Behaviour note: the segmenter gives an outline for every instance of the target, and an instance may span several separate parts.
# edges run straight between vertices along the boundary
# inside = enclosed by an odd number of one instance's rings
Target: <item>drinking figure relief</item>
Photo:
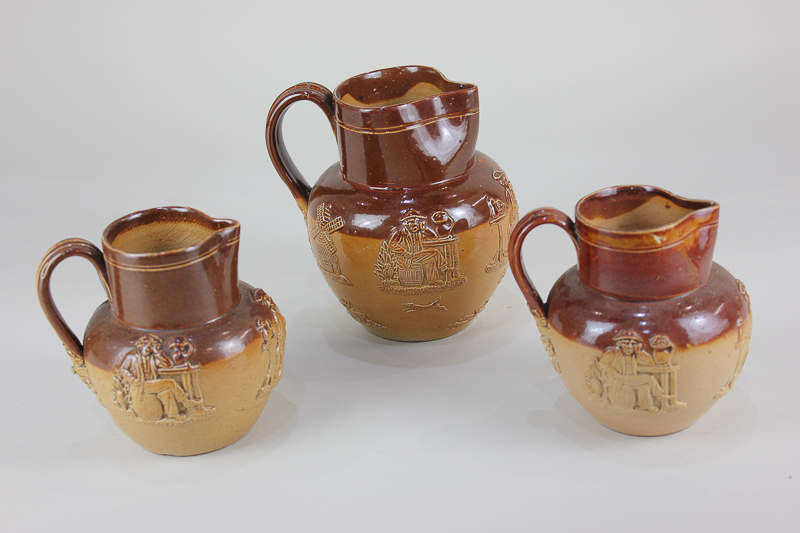
[[[677,371],[680,366],[669,363],[675,347],[665,335],[652,335],[649,340],[649,345],[653,352],[648,352],[644,347],[644,340],[635,330],[623,330],[614,337],[615,345],[606,348],[602,354],[594,358],[586,377],[591,399],[601,404],[618,410],[648,413],[662,413],[680,410],[687,404],[677,400]]]
[[[435,229],[429,227],[425,216],[415,209],[408,209],[403,214],[400,227],[393,230],[389,238],[381,243],[374,271],[380,282],[379,289],[392,294],[421,294],[445,291],[462,285],[467,279],[459,273],[459,264],[458,237],[450,234],[454,220],[443,210],[434,212],[431,216],[431,220],[435,225]]]
[[[344,227],[344,219],[340,216],[331,219],[331,206],[324,202],[318,205],[316,211],[316,221],[309,231],[310,240],[316,257],[318,266],[325,276],[337,282],[347,285],[352,285],[349,279],[342,274],[337,253],[337,249],[331,235]]]
[[[214,412],[214,408],[204,406],[199,380],[200,365],[189,360],[195,352],[194,345],[182,338],[176,338],[169,344],[170,354],[164,350],[162,339],[154,334],[147,334],[137,340],[134,350],[125,357],[120,365],[114,372],[112,393],[114,402],[124,412],[126,417],[139,421],[162,424],[172,424],[192,422],[208,416]]]

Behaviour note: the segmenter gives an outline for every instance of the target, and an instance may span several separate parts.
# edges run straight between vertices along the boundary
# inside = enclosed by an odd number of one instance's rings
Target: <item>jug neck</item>
[[[111,305],[114,316],[121,321],[136,327],[151,329],[177,329],[206,323],[225,314],[238,304],[240,296],[238,289],[238,249],[240,226],[235,220],[215,219],[193,209],[178,207],[162,207],[134,213],[116,221],[107,228],[103,236],[103,246],[112,298]]]
[[[450,81],[433,68],[417,66],[407,66],[380,70],[353,77],[339,85],[334,92],[335,110],[335,126],[340,154],[341,170],[344,178],[353,184],[382,189],[402,189],[431,185],[455,178],[465,173],[473,161],[478,131],[478,91],[475,85]]]
[[[648,186],[620,186],[601,190],[582,199],[576,206],[576,229],[579,245],[579,275],[582,282],[594,290],[615,298],[630,300],[656,300],[670,298],[691,292],[705,285],[710,276],[719,217],[719,205],[715,202],[682,198],[662,189]]]

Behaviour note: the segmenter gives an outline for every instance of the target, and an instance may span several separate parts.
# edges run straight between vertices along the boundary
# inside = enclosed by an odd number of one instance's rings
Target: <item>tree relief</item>
[[[81,380],[93,393],[101,405],[105,406],[97,391],[90,380],[84,357],[72,351],[65,346],[65,348],[72,361],[72,372],[78,376]]]
[[[285,321],[271,297],[262,289],[253,289],[253,297],[256,302],[269,308],[273,316],[272,320],[261,318],[256,318],[256,329],[262,337],[261,352],[269,351],[269,363],[265,377],[256,394],[256,399],[260,399],[269,393],[281,379],[283,366],[283,356],[285,349]],[[268,351],[271,344],[275,344],[274,350]]]
[[[738,338],[734,347],[734,351],[737,361],[733,374],[726,384],[715,394],[714,399],[720,398],[729,392],[735,384],[739,377],[742,371],[748,355],[752,330],[752,314],[750,304],[750,299],[744,285],[740,280],[736,280],[739,289],[747,303],[747,317],[739,316],[737,322]]]
[[[547,318],[540,313],[536,309],[528,308],[534,317],[540,334],[540,339],[545,349],[549,356],[550,361],[555,370],[559,373],[561,373],[561,369],[556,354],[555,349],[550,338],[551,329],[550,329]]]

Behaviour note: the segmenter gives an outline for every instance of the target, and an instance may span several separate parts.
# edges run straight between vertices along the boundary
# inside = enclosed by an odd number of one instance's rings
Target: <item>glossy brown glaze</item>
[[[583,198],[576,208],[576,223],[558,210],[548,208],[536,210],[523,217],[510,238],[509,253],[512,270],[537,322],[546,351],[570,392],[598,421],[615,430],[636,435],[661,435],[686,428],[704,413],[736,382],[747,355],[752,324],[749,301],[744,285],[711,260],[719,207],[712,202],[686,200],[654,187],[625,186],[606,189]],[[528,233],[540,224],[555,224],[565,230],[575,244],[579,262],[555,283],[545,304],[541,299],[522,263],[521,246]]]
[[[583,198],[576,206],[575,221],[579,250],[578,258],[581,281],[594,290],[613,297],[636,300],[670,298],[699,288],[709,280],[718,224],[719,206],[715,202],[691,200],[679,197],[656,187],[624,186],[606,189]]]
[[[375,335],[398,340],[428,340],[455,334],[482,310],[507,268],[507,238],[519,215],[513,190],[501,167],[475,149],[478,129],[478,97],[475,85],[452,82],[432,68],[412,66],[386,69],[352,77],[332,92],[317,84],[305,83],[286,90],[274,103],[267,120],[266,141],[273,164],[304,212],[314,255],[327,281],[349,313]],[[290,105],[299,100],[311,100],[325,112],[336,137],[341,160],[324,172],[313,189],[299,173],[286,152],[281,133],[283,115]]]
[[[199,216],[197,210],[169,207],[152,209],[132,214],[114,222],[104,231],[102,243],[112,297],[111,303],[115,317],[122,322],[142,328],[171,329],[206,323],[230,311],[239,302],[238,277],[238,254],[240,227],[237,221]]]
[[[265,292],[237,280],[238,223],[232,220],[214,219],[189,208],[170,207],[153,209],[129,215],[112,223],[103,234],[104,254],[91,243],[73,238],[53,246],[42,262],[38,275],[39,296],[42,308],[73,359],[73,370],[97,397],[123,431],[148,450],[167,455],[192,455],[215,450],[241,438],[254,424],[281,374],[286,322]],[[87,327],[83,344],[64,322],[51,298],[50,277],[56,265],[71,255],[85,257],[95,265],[110,299],[98,308]]]

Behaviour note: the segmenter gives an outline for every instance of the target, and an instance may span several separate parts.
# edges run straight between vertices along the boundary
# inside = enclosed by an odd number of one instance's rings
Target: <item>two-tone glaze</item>
[[[258,418],[281,375],[286,323],[272,300],[263,291],[238,280],[239,223],[228,219],[213,219],[193,209],[168,207],[134,213],[112,223],[103,233],[103,252],[88,241],[77,239],[64,240],[50,249],[41,263],[37,278],[40,304],[73,361],[73,370],[108,410],[116,424],[135,441],[152,452],[170,455],[193,455],[208,452],[231,444],[246,434]],[[50,280],[53,269],[66,258],[82,256],[94,264],[108,296],[89,321],[82,343],[65,323],[51,298]]]
[[[501,167],[476,149],[479,112],[477,86],[449,81],[432,68],[413,66],[386,69],[359,75],[341,83],[333,93],[319,84],[307,83],[291,87],[277,98],[268,115],[266,134],[267,148],[277,172],[290,189],[306,219],[310,243],[320,271],[349,314],[375,335],[396,340],[418,341],[442,338],[460,331],[483,309],[508,267],[507,241],[519,214],[513,190]],[[340,160],[321,175],[312,189],[288,156],[281,133],[283,117],[290,104],[302,100],[312,101],[324,111],[336,136]]]
[[[605,189],[583,198],[576,206],[575,221],[554,208],[537,209],[523,217],[511,236],[509,250],[512,271],[537,322],[545,348],[571,394],[599,421],[615,431],[638,435],[660,435],[678,431],[692,424],[732,387],[742,369],[748,351],[752,322],[749,299],[743,284],[712,260],[720,209],[717,203],[684,199],[656,187],[626,186]],[[542,224],[555,224],[569,233],[578,254],[578,264],[566,272],[555,284],[544,303],[522,264],[521,246],[529,231]]]

